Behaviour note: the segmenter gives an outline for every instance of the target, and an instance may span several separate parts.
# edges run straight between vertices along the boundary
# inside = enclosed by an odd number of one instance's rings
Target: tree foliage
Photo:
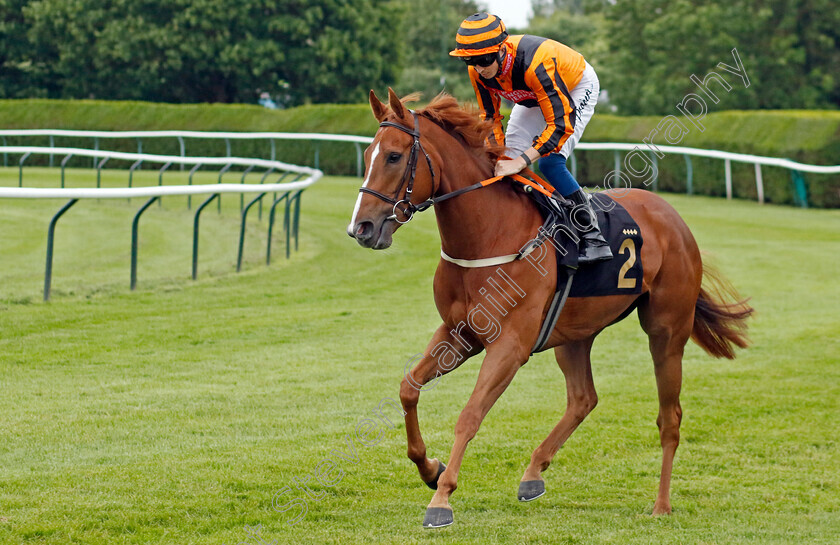
[[[114,0],[105,3],[98,0],[2,0],[0,11],[11,34],[3,33],[2,96],[42,96],[58,98],[79,98],[138,99],[173,102],[253,102],[259,90],[282,96],[288,103],[361,101],[371,85],[394,80],[398,71],[398,55],[393,45],[397,40],[400,5],[386,0]],[[6,83],[6,72],[15,76],[14,85]]]
[[[750,79],[750,88],[738,87],[723,95],[716,109],[788,108],[837,108],[840,104],[840,15],[835,0],[731,0],[710,2],[701,0],[620,0],[603,11],[608,21],[607,34],[611,53],[606,60],[602,85],[609,88],[612,99],[622,114],[671,112],[675,104],[697,87],[688,79],[693,73],[701,79],[721,61],[734,66],[731,50],[736,47]]]
[[[474,99],[474,92],[467,76],[463,62],[447,54],[455,45],[455,36],[461,22],[468,16],[480,10],[475,0],[403,0],[405,4],[405,18],[402,26],[404,31],[400,35],[403,69],[395,89],[402,94],[417,91],[423,92],[424,97],[429,98],[444,90],[462,99]]]
[[[482,8],[477,0],[0,0],[0,98],[24,97],[134,99],[167,102],[254,102],[260,92],[267,92],[287,106],[311,102],[363,102],[370,87],[381,93],[390,84],[401,93],[421,91],[429,98],[444,88],[463,100],[474,97],[462,62],[448,56],[460,21]],[[838,108],[840,104],[840,10],[834,0],[533,0],[534,14],[527,29],[510,29],[555,39],[580,51],[593,65],[619,114],[672,114],[675,104],[697,87],[690,79],[692,73],[701,79],[721,62],[733,64],[731,49],[737,48],[751,84],[724,94],[714,108]]]

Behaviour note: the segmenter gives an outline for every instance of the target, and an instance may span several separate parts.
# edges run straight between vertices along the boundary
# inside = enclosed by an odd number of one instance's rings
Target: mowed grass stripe
[[[456,526],[435,533],[421,530],[420,520],[431,495],[405,456],[404,425],[384,429],[381,442],[369,447],[355,441],[358,463],[339,461],[344,477],[333,487],[310,485],[323,499],[308,501],[308,515],[294,527],[285,523],[294,514],[272,511],[273,494],[314,472],[317,463],[338,449],[386,395],[396,399],[404,363],[423,348],[439,322],[430,292],[440,244],[432,211],[398,231],[394,247],[382,253],[361,249],[344,232],[357,194],[358,180],[327,178],[303,194],[301,249],[286,261],[278,238],[271,267],[263,265],[266,221],[250,221],[246,273],[234,274],[239,198],[225,196],[221,217],[209,208],[202,220],[200,281],[188,280],[192,214],[175,197],[148,211],[141,223],[140,290],[128,291],[128,251],[131,217],[143,200],[79,203],[59,223],[53,302],[40,303],[46,223],[62,203],[0,200],[0,255],[5,266],[0,276],[0,409],[5,418],[0,437],[0,543],[238,543],[249,538],[243,526],[261,524],[264,539],[281,543],[787,543],[835,543],[840,531],[837,426],[840,373],[838,369],[840,212],[756,205],[749,202],[666,195],[690,225],[701,247],[759,311],[750,328],[754,344],[734,361],[713,360],[691,343],[685,355],[682,440],[675,464],[673,491],[674,516],[651,518],[660,462],[655,384],[647,343],[634,315],[603,333],[594,346],[593,371],[601,403],[557,455],[546,476],[548,495],[528,505],[515,501],[516,487],[532,451],[561,416],[565,403],[564,381],[550,353],[538,354],[523,368],[470,445],[453,502]],[[473,389],[480,357],[445,378],[419,401],[421,424],[430,455],[447,459],[457,415]],[[16,185],[16,170],[8,169],[2,185]],[[124,186],[123,172],[107,182]]]

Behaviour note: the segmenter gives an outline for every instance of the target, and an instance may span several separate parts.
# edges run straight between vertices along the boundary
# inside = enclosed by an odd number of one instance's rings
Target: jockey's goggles
[[[484,55],[461,57],[466,64],[470,66],[475,66],[486,67],[491,65],[498,60],[498,53],[489,53]]]

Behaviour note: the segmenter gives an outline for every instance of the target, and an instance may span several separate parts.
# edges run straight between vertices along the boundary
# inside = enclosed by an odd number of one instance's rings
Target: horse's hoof
[[[672,512],[670,505],[664,506],[659,506],[655,505],[652,514],[654,516],[670,515]]]
[[[448,508],[443,508],[429,507],[426,511],[423,523],[423,527],[428,529],[446,527],[454,523],[453,511]]]
[[[446,465],[441,461],[439,461],[439,466],[437,474],[433,480],[429,481],[424,481],[427,486],[433,490],[437,490],[438,486],[438,481],[440,476],[446,469]],[[425,527],[425,522],[424,525]]]
[[[524,481],[520,482],[517,496],[519,501],[526,502],[534,500],[545,494],[546,490],[544,481],[538,480],[532,481]]]

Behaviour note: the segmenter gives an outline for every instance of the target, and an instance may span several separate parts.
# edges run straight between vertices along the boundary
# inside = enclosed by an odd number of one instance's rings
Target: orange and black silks
[[[494,125],[493,137],[497,143],[504,143],[504,134],[501,123],[503,118],[499,112],[501,96],[526,107],[540,107],[546,122],[546,129],[534,140],[533,145],[541,155],[559,151],[569,136],[573,134],[575,124],[574,103],[569,92],[580,82],[585,66],[585,60],[581,54],[558,42],[549,39],[528,35],[512,35],[504,43],[507,52],[496,76],[490,79],[482,79],[474,67],[469,66],[469,75],[477,96],[483,119],[492,120]]]

